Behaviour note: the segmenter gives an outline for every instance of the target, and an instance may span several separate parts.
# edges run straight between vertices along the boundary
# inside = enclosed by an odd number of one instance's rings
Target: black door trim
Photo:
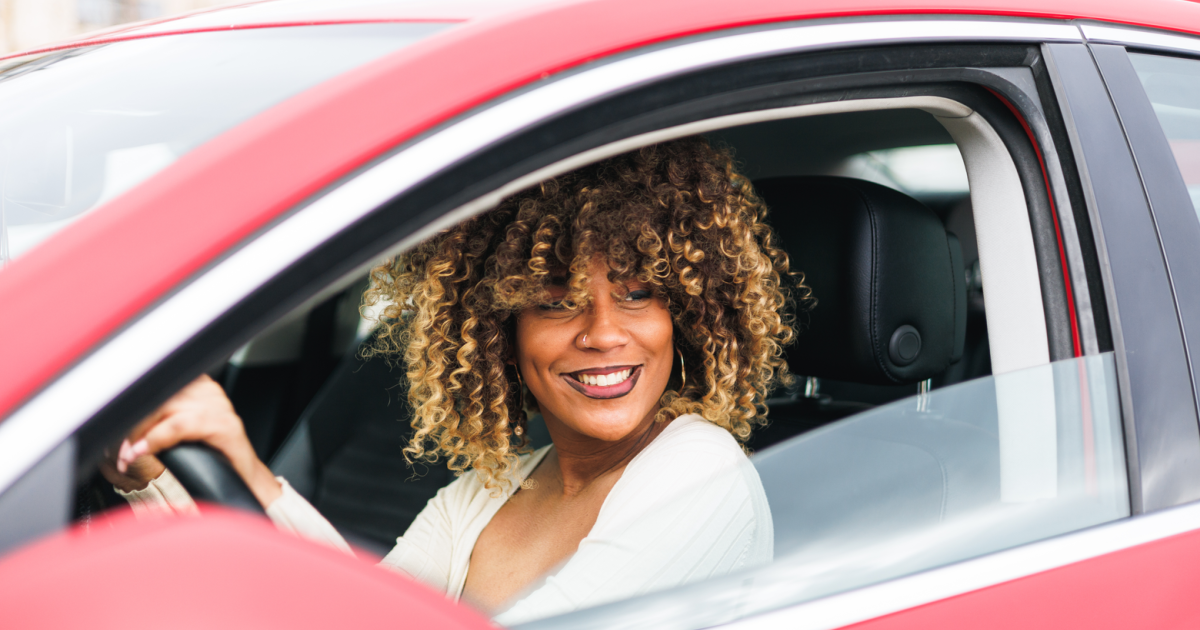
[[[1078,44],[1047,44],[1047,60],[1058,95],[1071,116],[1069,130],[1095,234],[1108,302],[1116,355],[1130,477],[1133,513],[1154,511],[1200,498],[1200,430],[1187,350],[1160,235],[1132,153],[1097,64],[1086,46]]]

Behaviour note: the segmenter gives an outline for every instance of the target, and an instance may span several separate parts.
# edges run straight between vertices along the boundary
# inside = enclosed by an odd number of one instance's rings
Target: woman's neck
[[[654,422],[659,409],[657,405],[628,436],[615,441],[605,441],[579,433],[552,416],[544,417],[546,424],[554,445],[552,468],[561,491],[566,497],[582,493],[597,480],[622,471],[624,467],[665,429],[666,423]]]

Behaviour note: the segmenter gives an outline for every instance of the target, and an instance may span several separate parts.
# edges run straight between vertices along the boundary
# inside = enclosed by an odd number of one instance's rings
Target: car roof
[[[132,27],[134,31],[189,28],[215,23],[231,26],[242,26],[309,21],[399,21],[420,20],[459,21],[477,19],[565,4],[620,5],[606,0],[585,0],[581,2],[566,2],[551,0],[258,0],[209,10]],[[997,15],[1090,19],[1197,32],[1195,3],[1176,0],[1145,0],[1135,3],[1124,0],[1049,0],[1045,1],[963,0],[924,1],[920,0],[839,0],[834,2],[810,1],[775,3],[749,3],[788,9],[794,19],[848,15],[891,13],[952,13],[969,14],[988,13]],[[694,3],[680,3],[680,9],[690,11],[700,8]]]
[[[394,147],[498,97],[571,68],[624,51],[724,29],[820,18],[899,14],[965,14],[1065,19],[1082,18],[1200,33],[1200,4],[1175,0],[1144,0],[1135,4],[1112,0],[806,0],[747,0],[697,3],[692,0],[583,0],[511,2],[491,14],[488,1],[270,0],[139,25],[63,45],[77,46],[184,31],[189,19],[197,30],[331,23],[455,19],[460,24],[296,97],[244,123],[177,161],[157,176],[82,219],[12,263],[0,275],[0,349],[0,417],[6,415],[87,352],[212,261],[307,198]],[[89,261],[89,281],[72,286],[72,304],[87,304],[88,317],[80,317],[77,308],[47,308],[63,302],[62,285],[47,279],[74,277],[81,258]]]
[[[72,39],[0,57],[4,59],[22,55],[117,40],[204,31],[305,25],[383,22],[459,22],[495,20],[516,21],[541,14],[557,12],[571,4],[621,12],[630,4],[624,0],[253,0],[94,31]],[[733,3],[736,7],[706,7],[675,1],[654,3],[702,18],[717,18],[706,27],[697,25],[697,32],[735,25],[719,16],[740,14],[737,21],[744,25],[786,20],[893,14],[945,14],[1092,20],[1200,34],[1200,7],[1196,3],[1177,0],[1143,0],[1134,4],[1124,0],[972,0],[810,0],[803,2],[753,1]],[[664,31],[670,30],[670,21],[663,21]]]

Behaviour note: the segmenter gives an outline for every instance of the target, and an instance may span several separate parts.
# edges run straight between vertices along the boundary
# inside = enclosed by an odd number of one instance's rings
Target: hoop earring
[[[681,372],[681,385],[679,389],[680,395],[686,387],[686,369],[683,356],[679,348],[676,346],[676,351],[678,356],[680,360]]]
[[[517,395],[518,405],[517,414],[522,415],[524,414],[524,388],[519,369],[514,364],[514,371],[515,371],[518,383],[518,397]],[[523,426],[519,420],[514,429],[514,433],[517,437],[521,437],[524,432]]]

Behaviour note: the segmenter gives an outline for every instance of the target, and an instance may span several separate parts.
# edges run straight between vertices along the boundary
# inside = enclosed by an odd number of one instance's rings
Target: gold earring
[[[516,413],[523,413],[524,404],[523,403],[523,398],[524,388],[519,369],[514,364],[514,371],[515,371],[518,383],[518,400],[519,408]],[[522,436],[524,432],[523,427],[518,423],[514,429],[514,434],[518,437]]]
[[[520,413],[524,414],[524,409],[523,398],[524,388],[519,369],[514,365],[518,383],[521,407]],[[520,482],[519,487],[525,490],[533,490],[537,488],[538,484],[537,480],[527,478]],[[514,434],[519,437],[523,435],[523,428],[519,423],[514,430]]]
[[[676,350],[680,360],[681,372],[681,385],[679,389],[681,395],[686,386],[686,369],[683,356],[681,352],[677,346]]]

